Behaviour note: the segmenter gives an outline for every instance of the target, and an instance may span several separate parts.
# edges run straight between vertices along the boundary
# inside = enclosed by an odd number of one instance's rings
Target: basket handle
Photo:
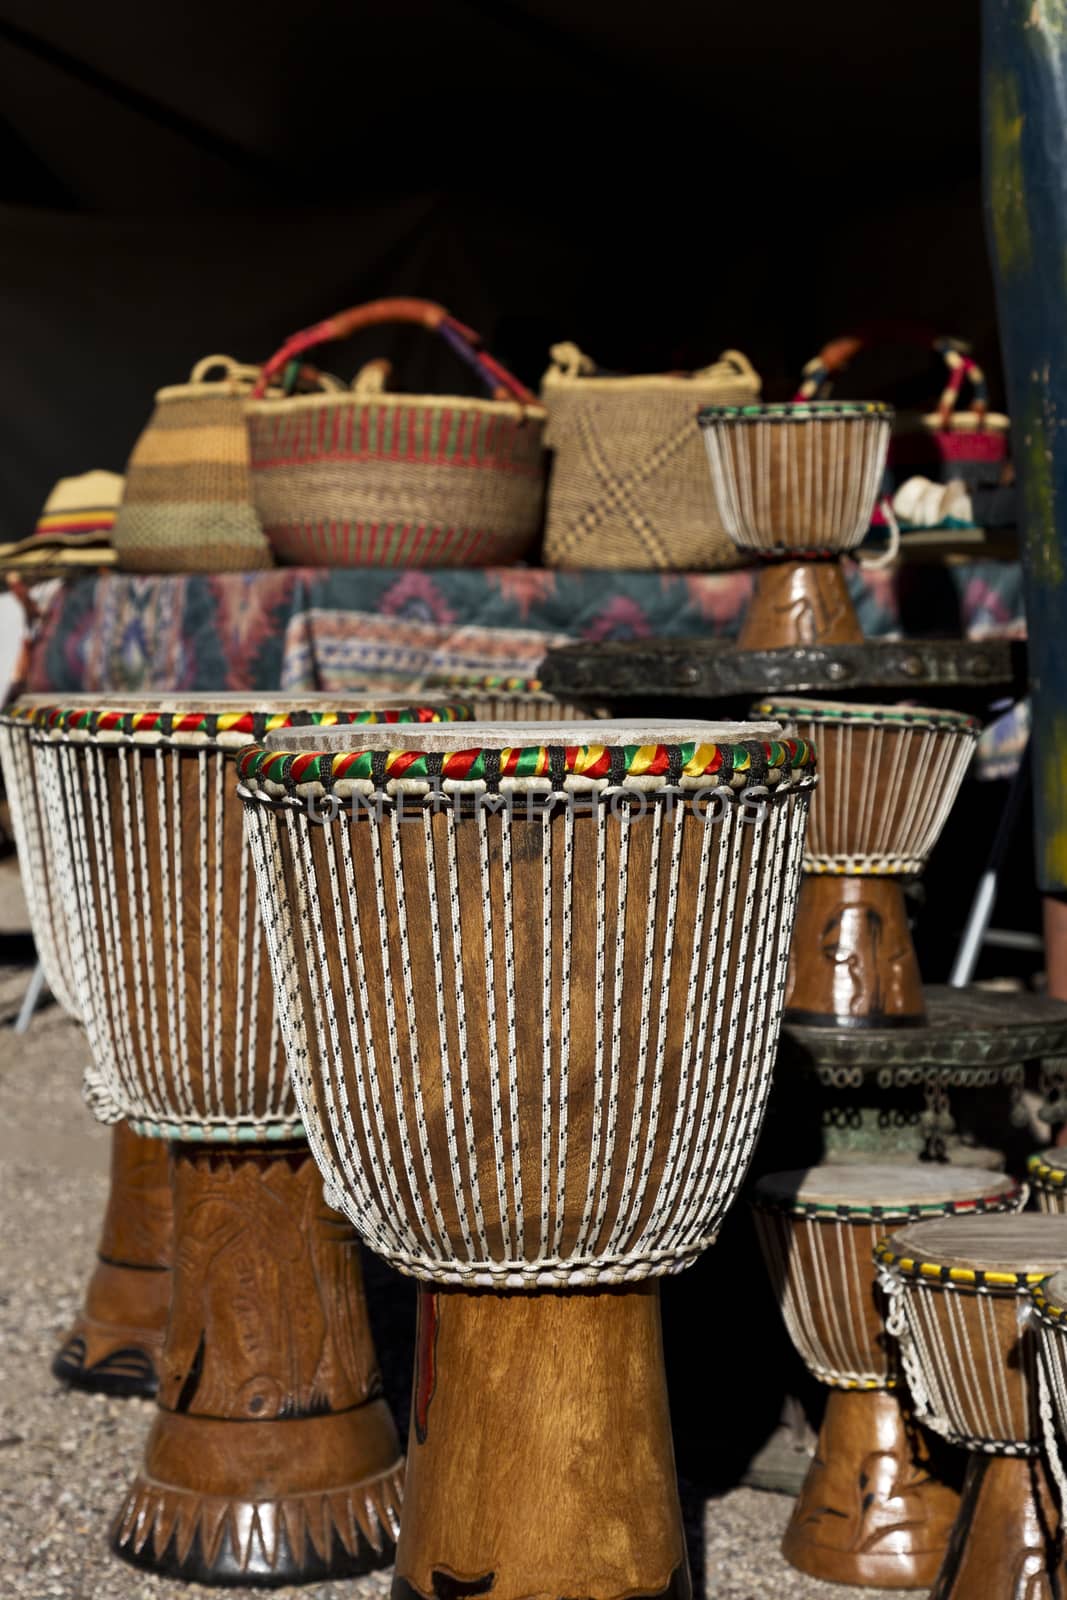
[[[803,369],[802,382],[794,398],[803,401],[828,394],[833,378],[845,369],[859,352],[874,345],[894,342],[932,349],[944,359],[949,369],[947,386],[942,395],[939,409],[945,417],[951,413],[963,381],[969,377],[974,393],[974,409],[984,416],[988,403],[984,377],[971,356],[969,346],[965,341],[936,335],[928,327],[886,322],[860,328],[855,333],[831,340]]]
[[[415,298],[394,298],[375,301],[336,314],[291,336],[263,367],[252,394],[252,399],[261,399],[271,380],[284,370],[288,363],[321,343],[342,340],[361,329],[392,323],[414,324],[439,332],[465,363],[475,371],[494,399],[514,399],[524,406],[538,404],[533,393],[482,348],[479,336],[435,303]]]
[[[934,346],[945,360],[948,371],[947,381],[938,403],[937,412],[941,429],[949,431],[961,387],[967,381],[971,388],[971,406],[977,418],[976,427],[981,431],[988,408],[988,390],[983,371],[969,354],[961,349],[958,342],[949,340],[937,340]]]
[[[214,381],[228,381],[251,385],[259,376],[260,368],[241,363],[226,354],[214,354],[206,356],[197,362],[190,375],[189,382],[193,384],[204,384]],[[216,380],[209,379],[209,374],[217,370],[221,371],[221,377]]]

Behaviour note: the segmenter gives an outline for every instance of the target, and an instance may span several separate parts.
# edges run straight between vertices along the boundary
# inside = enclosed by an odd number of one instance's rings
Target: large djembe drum
[[[827,1165],[764,1176],[753,1189],[753,1205],[762,1249],[791,1339],[811,1374],[830,1389],[818,1445],[783,1541],[783,1553],[794,1566],[823,1580],[890,1588],[928,1587],[936,1577],[960,1502],[949,1469],[910,1414],[893,1343],[886,1333],[884,1301],[872,1249],[903,1222],[1018,1209],[1023,1194],[1008,1176],[934,1164],[856,1167]]]
[[[111,1534],[116,1552],[136,1564],[207,1583],[281,1583],[357,1573],[390,1560],[397,1529],[402,1460],[392,1419],[381,1392],[352,1229],[325,1204],[287,1076],[254,880],[231,770],[234,748],[290,720],[338,720],[313,698],[254,705],[222,695],[159,699],[116,708],[48,713],[34,743],[48,800],[61,884],[69,903],[72,955],[91,1046],[110,1104],[97,1109],[170,1146],[175,1220],[175,1272],[156,1414],[140,1474],[128,1492]]]
[[[1067,1213],[1067,1150],[1059,1146],[1030,1156],[1027,1165],[1027,1176],[1038,1210],[1048,1213],[1061,1214]]]
[[[1027,1316],[1029,1287],[1067,1262],[1067,1218],[1025,1214],[935,1220],[909,1225],[875,1246],[882,1284],[893,1303],[887,1324],[898,1339],[903,1368],[916,1411],[927,1427],[970,1453],[961,1506],[933,1593],[934,1600],[989,1600],[993,1597],[1061,1596],[1067,1576],[1062,1559],[1059,1510],[1044,1456],[1035,1334]]]
[[[166,1150],[118,1122],[111,1135],[111,1171],[108,1201],[98,1242],[96,1262],[80,1310],[53,1359],[53,1374],[72,1386],[116,1395],[154,1395],[170,1296],[172,1209]],[[55,696],[24,696],[0,717],[0,757],[25,896],[38,955],[49,987],[61,1007],[75,1019],[79,1014],[67,934],[66,913],[59,889],[42,798],[34,773],[31,728]],[[91,1102],[96,1078],[90,1068],[85,1086]]]
[[[905,877],[920,874],[951,810],[980,732],[978,721],[959,713],[926,708],[873,706],[785,697],[756,704],[752,716],[779,719],[803,738],[817,741],[821,782],[812,804],[785,1013],[789,1022],[841,1028],[907,1026],[925,1022],[922,982],[908,924],[902,884]]]
[[[394,1596],[616,1596],[689,1595],[662,1364],[658,1276],[681,1270],[712,1242],[745,1174],[768,1095],[813,761],[809,747],[753,725],[604,723],[381,730],[286,740],[240,753],[238,764],[293,1079],[326,1190],[376,1252],[420,1281],[418,1361]]]
[[[708,407],[699,413],[717,508],[728,535],[744,553],[761,561],[754,592],[739,639],[741,649],[760,650],[781,646],[859,643],[863,636],[841,567],[842,556],[859,545],[867,532],[883,477],[893,412],[881,403],[816,402]]]

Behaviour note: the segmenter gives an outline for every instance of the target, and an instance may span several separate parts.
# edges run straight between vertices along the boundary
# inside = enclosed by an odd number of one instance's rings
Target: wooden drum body
[[[870,706],[790,697],[758,703],[752,715],[782,720],[801,737],[817,741],[821,783],[813,799],[786,1000],[787,1022],[837,1028],[919,1026],[926,1020],[922,985],[901,887],[904,877],[921,873],[956,798],[980,730],[976,720],[955,712],[919,708]]]
[[[109,1198],[97,1247],[97,1259],[80,1310],[52,1362],[53,1375],[73,1387],[117,1395],[154,1395],[170,1293],[172,1212],[166,1150],[119,1123],[112,1133]],[[79,1019],[80,1011],[68,939],[66,911],[59,888],[44,800],[35,776],[31,731],[54,697],[25,696],[0,717],[0,757],[25,896],[38,956],[51,992],[68,1015]],[[97,1080],[91,1068],[86,1074],[86,1096],[92,1102]]]
[[[143,1465],[112,1528],[113,1548],[134,1564],[200,1582],[281,1584],[360,1573],[390,1561],[397,1530],[403,1459],[381,1387],[364,1301],[358,1249],[350,1226],[325,1204],[287,1076],[255,883],[234,783],[232,752],[248,739],[289,721],[339,720],[314,698],[248,707],[243,697],[141,700],[135,709],[52,712],[34,737],[70,919],[72,954],[102,1089],[96,1109],[170,1150],[176,1227],[173,1299],[162,1359],[158,1410]]]
[[[932,1594],[935,1600],[991,1600],[995,1597],[1033,1596],[1053,1600],[1067,1593],[1060,1532],[1060,1510],[1048,1476],[1040,1414],[1036,1336],[1027,1316],[1029,1288],[1067,1260],[1067,1218],[1027,1214],[935,1220],[909,1225],[875,1247],[883,1286],[892,1302],[888,1326],[898,1339],[902,1364],[916,1412],[927,1427],[971,1453],[959,1514]]]
[[[831,1389],[815,1455],[784,1538],[783,1553],[795,1567],[823,1580],[890,1588],[926,1588],[936,1577],[959,1504],[951,1457],[914,1422],[885,1325],[884,1299],[876,1281],[873,1248],[903,1222],[923,1217],[1018,1209],[1020,1188],[1008,1177],[929,1164],[912,1166],[819,1167],[767,1176],[756,1185],[752,1198],[761,1246],[791,1339],[810,1372]]]
[[[869,527],[884,472],[893,411],[877,403],[807,403],[709,407],[699,413],[715,497],[725,529],[740,549],[763,562],[739,641],[740,649],[755,650],[782,646],[859,643],[864,639],[842,571],[841,556],[861,543]]]
[[[690,1593],[664,1386],[656,1279],[682,1268],[712,1241],[748,1165],[767,1097],[812,767],[808,748],[748,726],[602,723],[425,730],[324,741],[326,749],[244,751],[238,763],[263,899],[294,1085],[327,1187],[373,1249],[421,1281],[419,1349],[395,1594],[399,1600],[453,1594],[613,1597]]]

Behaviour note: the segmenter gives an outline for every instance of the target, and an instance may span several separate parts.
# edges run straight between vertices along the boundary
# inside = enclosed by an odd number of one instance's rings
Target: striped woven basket
[[[272,567],[273,556],[253,508],[243,407],[258,375],[258,368],[242,366],[227,356],[208,356],[194,368],[188,383],[157,391],[154,412],[135,445],[126,469],[126,487],[111,535],[120,569],[155,572],[224,571]]]
[[[503,565],[523,557],[539,535],[544,481],[544,411],[530,391],[482,350],[477,336],[436,304],[408,299],[379,301],[342,313],[293,336],[266,365],[246,410],[254,499],[264,531],[280,561],[304,565],[438,567]],[[373,364],[374,384],[359,381],[351,393],[271,399],[265,392],[267,384],[301,353],[329,340],[340,340],[363,328],[397,322],[412,323],[437,331],[484,382],[491,399],[389,394],[381,386],[383,363]]]

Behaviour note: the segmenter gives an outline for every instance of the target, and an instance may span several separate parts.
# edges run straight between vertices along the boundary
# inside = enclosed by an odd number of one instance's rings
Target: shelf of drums
[[[989,1595],[1059,1594],[1066,1578],[1060,1522],[1067,1484],[1062,1463],[1067,1413],[1067,1172],[1059,1151],[1033,1157],[1029,1174],[1040,1211],[1023,1212],[1027,1191],[1007,1175],[935,1163],[857,1167],[830,1163],[767,1174],[749,1189],[752,1210],[773,1293],[795,1352],[827,1395],[825,1411],[783,1542],[783,1554],[799,1570],[824,1580],[881,1588],[930,1588],[935,1600],[982,1600]]]

